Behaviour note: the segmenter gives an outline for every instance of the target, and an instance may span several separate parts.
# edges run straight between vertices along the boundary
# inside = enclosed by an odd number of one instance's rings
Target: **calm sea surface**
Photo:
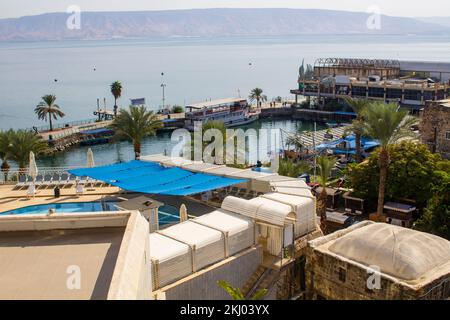
[[[148,105],[157,110],[162,103],[161,81],[166,84],[166,103],[182,105],[205,100],[240,95],[247,96],[250,90],[257,86],[263,88],[269,98],[277,96],[288,97],[290,89],[295,88],[298,68],[303,58],[310,64],[318,57],[341,57],[386,58],[405,60],[450,61],[450,39],[441,37],[396,36],[304,36],[294,37],[201,39],[197,38],[186,39],[42,42],[0,43],[0,129],[12,128],[25,128],[46,124],[37,120],[33,110],[42,95],[51,93],[57,95],[57,102],[67,115],[64,121],[71,121],[93,118],[97,98],[106,98],[109,109],[114,102],[109,91],[109,84],[118,79],[124,85],[123,96],[118,103],[122,106],[128,105],[130,98],[145,97]],[[116,144],[95,147],[96,161],[100,164],[130,159],[132,153],[130,144],[124,142]],[[85,150],[80,148],[58,155],[51,159],[41,159],[42,164],[56,166],[85,164]],[[170,135],[146,139],[143,154],[163,151],[170,147]],[[266,128],[296,125],[289,122],[268,122],[256,124]],[[160,74],[164,72],[164,81]]]

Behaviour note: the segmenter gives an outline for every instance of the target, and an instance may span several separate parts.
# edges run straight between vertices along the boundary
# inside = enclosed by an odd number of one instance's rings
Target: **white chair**
[[[79,184],[76,185],[76,195],[82,195],[84,192],[84,185],[79,183]]]

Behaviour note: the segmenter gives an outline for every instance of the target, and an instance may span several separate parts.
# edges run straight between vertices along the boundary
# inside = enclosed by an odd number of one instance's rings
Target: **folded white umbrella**
[[[92,168],[95,167],[94,156],[92,151],[90,147],[87,152],[87,166],[88,168]]]
[[[28,174],[32,179],[34,183],[38,174],[38,169],[36,163],[35,156],[33,152],[30,152],[29,159],[29,167]]]
[[[183,203],[180,208],[180,212],[179,210],[180,216],[180,222],[184,222],[188,220],[187,209],[185,205]]]

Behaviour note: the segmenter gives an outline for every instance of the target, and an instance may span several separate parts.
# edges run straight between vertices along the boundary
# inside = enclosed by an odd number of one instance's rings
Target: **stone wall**
[[[443,102],[429,102],[423,111],[420,126],[420,131],[422,142],[428,146],[431,151],[441,154],[444,158],[450,159],[450,139],[446,140],[446,132],[450,132],[450,106],[445,106]],[[448,100],[447,105],[450,104],[450,100]]]

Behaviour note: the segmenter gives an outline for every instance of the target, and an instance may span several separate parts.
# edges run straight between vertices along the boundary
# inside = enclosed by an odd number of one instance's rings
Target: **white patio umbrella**
[[[186,208],[185,204],[182,204],[179,211],[180,217],[180,222],[184,222],[188,220],[187,208]]]
[[[90,147],[87,152],[87,166],[88,168],[92,168],[95,167],[94,156],[92,151]]]
[[[28,174],[32,179],[34,183],[38,174],[38,169],[36,163],[35,156],[33,152],[30,152],[29,159],[29,167]]]

